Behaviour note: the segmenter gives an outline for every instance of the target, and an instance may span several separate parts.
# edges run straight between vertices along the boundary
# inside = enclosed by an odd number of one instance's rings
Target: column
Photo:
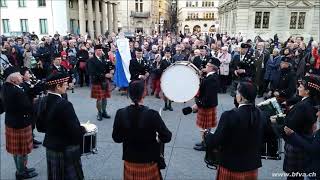
[[[94,38],[94,34],[93,19],[93,13],[92,0],[87,0],[87,4],[88,10],[87,9],[88,15],[88,29],[89,35],[92,37],[90,38]]]
[[[115,2],[113,5],[113,30],[117,35],[118,31],[118,20],[117,13],[118,13],[117,9],[117,5]]]
[[[112,6],[111,2],[108,1],[107,4],[107,9],[108,13],[107,11],[108,15],[107,13],[108,17],[108,30],[110,34],[113,32],[112,21],[112,16],[111,15],[112,11],[111,4]]]
[[[81,35],[85,35],[86,31],[86,22],[85,17],[84,4],[84,0],[78,0],[79,4],[79,23],[80,33]]]
[[[96,31],[96,34],[94,35],[98,36],[101,35],[101,28],[100,21],[101,21],[99,9],[100,9],[99,5],[100,1],[99,0],[95,0],[95,23],[96,29],[95,27]]]
[[[102,2],[101,6],[102,4],[102,27],[103,33],[102,31],[103,35],[107,30],[107,17],[106,10],[107,12],[106,4],[104,0],[100,1]]]

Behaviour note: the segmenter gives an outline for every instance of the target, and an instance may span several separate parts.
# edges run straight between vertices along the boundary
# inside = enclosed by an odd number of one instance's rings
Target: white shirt
[[[62,98],[61,94],[56,93],[49,91],[48,92],[48,93],[54,95],[58,96]]]
[[[216,73],[213,71],[211,72],[210,72],[205,76],[208,77],[210,75]]]
[[[251,105],[249,104],[239,104],[238,108],[242,107],[240,106]]]

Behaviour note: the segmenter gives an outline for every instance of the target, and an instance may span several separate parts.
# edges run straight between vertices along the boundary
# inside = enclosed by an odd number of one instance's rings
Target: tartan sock
[[[96,107],[99,113],[102,113],[102,100],[97,100],[96,105]]]
[[[106,113],[107,101],[107,99],[102,99],[102,112],[105,113]]]

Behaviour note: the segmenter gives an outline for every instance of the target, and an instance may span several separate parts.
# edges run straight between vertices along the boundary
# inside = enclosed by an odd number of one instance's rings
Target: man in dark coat
[[[197,127],[201,129],[201,137],[203,137],[203,130],[216,127],[217,123],[216,117],[217,113],[218,99],[218,92],[220,88],[219,77],[217,73],[218,72],[218,68],[220,65],[220,61],[218,64],[212,57],[207,64],[205,69],[204,70],[206,74],[206,75],[202,80],[200,84],[199,94],[197,95],[195,99],[196,103],[192,108],[194,112],[197,112],[197,119],[196,123]],[[203,141],[199,143],[197,143],[194,147],[194,149],[199,151],[203,151],[205,150],[205,146],[203,142]]]
[[[200,49],[200,56],[196,56],[193,61],[192,63],[200,70],[205,68],[207,63],[208,63],[209,59],[209,56],[207,54],[207,50],[206,46],[201,46]]]
[[[97,120],[101,121],[103,117],[108,119],[111,118],[108,114],[106,110],[107,104],[107,98],[111,98],[111,94],[109,89],[111,77],[112,79],[114,72],[114,67],[111,61],[107,59],[103,56],[102,46],[100,45],[96,45],[95,48],[95,56],[88,60],[88,67],[92,85],[91,94],[91,98],[97,99],[96,100],[96,105],[98,113],[97,118]]]
[[[133,80],[144,80],[145,82],[145,87],[144,96],[147,95],[147,80],[149,76],[150,66],[149,61],[145,60],[142,56],[143,56],[141,48],[136,48],[135,50],[135,54],[136,58],[131,59],[130,62],[129,69],[131,77],[130,79]]]
[[[66,93],[69,78],[68,74],[60,73],[55,73],[48,76],[46,83],[48,88],[47,109],[46,113],[45,137],[43,145],[46,147],[46,152],[48,175],[48,179],[75,179],[80,180],[84,179],[80,157],[81,153],[80,148],[80,144],[86,131],[84,127],[81,126],[74,109],[72,103],[62,97],[61,95]]]
[[[33,167],[29,169],[25,166],[27,165],[28,154],[31,153],[33,145],[32,138],[32,109],[33,111],[32,103],[23,89],[20,85],[22,82],[22,77],[18,70],[14,67],[10,67],[5,70],[4,75],[6,81],[2,87],[3,99],[3,104],[5,108],[5,124],[6,144],[6,148],[7,152],[13,155],[13,156],[17,171],[16,172],[16,179],[25,179],[34,177],[38,175]]]

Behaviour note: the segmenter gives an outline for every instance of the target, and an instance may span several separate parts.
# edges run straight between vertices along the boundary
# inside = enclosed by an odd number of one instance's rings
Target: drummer
[[[48,179],[52,180],[69,179],[84,179],[80,156],[80,146],[85,130],[80,124],[72,104],[60,96],[65,93],[68,86],[68,74],[60,73],[54,73],[48,76],[46,84],[48,89],[47,107],[48,111],[46,113],[46,130],[44,142],[43,144],[46,148],[47,167]]]
[[[196,124],[201,130],[201,138],[203,135],[203,133],[205,129],[213,128],[216,127],[217,123],[216,116],[217,112],[218,98],[218,93],[220,88],[219,86],[219,82],[218,69],[220,65],[220,61],[215,61],[212,57],[206,65],[206,68],[203,70],[206,75],[202,80],[200,84],[199,94],[196,97],[196,103],[192,108],[194,112],[198,112],[197,115],[197,119]],[[205,147],[203,140],[199,143],[195,144],[194,149],[200,151],[205,151]]]
[[[310,75],[303,78],[303,80],[299,82],[298,92],[300,97],[303,99],[295,105],[287,114],[285,120],[285,125],[289,128],[293,130],[296,134],[300,136],[305,137],[312,135],[313,131],[313,127],[317,120],[317,116],[316,115],[317,111],[314,107],[319,101],[320,84],[319,77],[314,75]],[[304,150],[299,147],[290,144],[286,142],[284,147],[285,151],[285,155],[283,169],[286,173],[299,172],[305,172],[305,162],[306,154]],[[299,177],[301,178],[296,179],[303,179],[303,177]],[[276,120],[270,119],[274,122]],[[288,177],[289,179],[293,177]]]
[[[160,64],[161,73],[162,75],[163,71],[166,71],[164,70],[170,66],[170,65],[174,63],[174,61],[171,56],[171,49],[167,47],[166,49],[165,47],[165,55],[161,61]],[[163,109],[164,111],[169,110],[169,111],[173,111],[172,104],[171,106],[172,101],[168,100],[168,98],[164,96],[164,101],[165,105]]]

